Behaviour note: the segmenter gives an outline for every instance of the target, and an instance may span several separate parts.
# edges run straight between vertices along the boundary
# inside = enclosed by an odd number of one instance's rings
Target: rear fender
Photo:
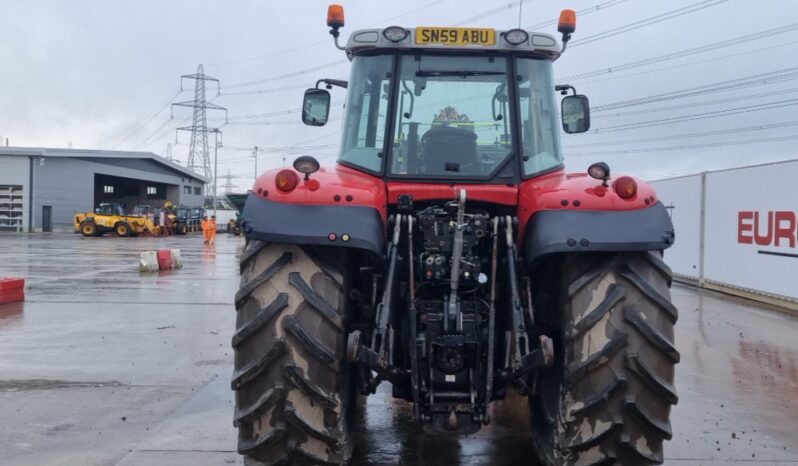
[[[310,176],[310,180],[302,180],[304,175],[297,173],[300,178],[299,184],[293,191],[286,193],[276,188],[275,177],[279,170],[268,171],[259,177],[248,196],[241,215],[241,230],[247,237],[272,242],[311,245],[337,246],[365,250],[380,256],[384,255],[385,241],[385,226],[387,219],[387,197],[384,181],[342,166],[334,168],[323,168]]]
[[[630,251],[663,250],[671,246],[675,239],[674,228],[666,208],[658,201],[653,187],[637,179],[638,194],[629,200],[622,199],[613,191],[611,179],[609,188],[601,189],[601,181],[590,178],[585,174],[565,175],[563,171],[527,181],[522,185],[519,195],[518,217],[519,221],[519,239],[528,264],[533,264],[548,254],[567,252]]]

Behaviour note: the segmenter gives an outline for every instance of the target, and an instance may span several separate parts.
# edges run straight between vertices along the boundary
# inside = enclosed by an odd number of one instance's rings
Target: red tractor
[[[586,173],[565,174],[560,143],[559,111],[566,134],[590,128],[588,100],[571,86],[554,85],[552,67],[575,30],[575,13],[566,9],[561,16],[562,48],[553,36],[520,30],[420,27],[388,27],[353,32],[345,46],[337,45],[344,10],[333,4],[327,18],[337,47],[353,62],[349,81],[321,79],[303,100],[303,122],[322,127],[329,118],[330,94],[333,85],[347,89],[341,148],[336,167],[322,168],[312,156],[298,157],[292,167],[261,174],[243,207],[242,230],[248,241],[240,261],[241,287],[234,300],[238,312],[232,387],[236,392],[235,424],[239,427],[239,450],[250,465],[346,464],[356,441],[351,436],[356,397],[373,393],[381,382],[391,382],[394,397],[412,402],[416,421],[433,430],[468,434],[491,422],[489,405],[515,390],[529,398],[530,421],[540,459],[547,465],[646,465],[663,463],[663,441],[671,438],[670,409],[677,401],[673,366],[680,360],[673,343],[677,310],[670,300],[671,273],[661,255],[674,241],[674,229],[664,206],[649,185],[628,176],[614,176],[606,163],[594,163]],[[558,110],[555,92],[565,95]]]

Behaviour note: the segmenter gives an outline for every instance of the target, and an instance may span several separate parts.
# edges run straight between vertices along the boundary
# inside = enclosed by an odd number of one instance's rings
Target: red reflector
[[[285,193],[291,192],[297,187],[299,180],[298,175],[293,171],[289,169],[285,169],[278,172],[275,178],[275,184],[277,189]]]
[[[633,178],[624,176],[617,179],[613,185],[614,189],[620,198],[627,200],[636,196],[638,187],[636,182]]]
[[[310,179],[312,180],[307,181],[306,185],[309,190],[314,191],[318,190],[320,186],[320,182],[319,181],[315,179]]]

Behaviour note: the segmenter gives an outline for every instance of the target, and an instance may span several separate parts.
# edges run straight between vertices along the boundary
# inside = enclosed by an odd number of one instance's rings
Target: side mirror
[[[315,126],[324,126],[328,121],[330,106],[330,94],[327,90],[311,88],[313,89],[307,89],[304,95],[302,116],[302,120],[306,125]]]
[[[571,95],[563,98],[561,104],[561,113],[563,129],[565,132],[570,134],[586,132],[590,127],[589,101],[586,95]]]

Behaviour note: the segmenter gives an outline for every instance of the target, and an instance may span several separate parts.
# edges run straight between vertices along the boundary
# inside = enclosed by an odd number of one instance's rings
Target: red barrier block
[[[0,305],[5,304],[24,301],[24,289],[20,288],[21,289],[10,290],[6,290],[0,291]]]
[[[157,251],[157,258],[160,270],[171,270],[173,267],[172,257],[171,250],[167,249]]]
[[[6,278],[0,278],[0,291],[5,290],[21,288],[24,288],[24,278],[17,278],[10,277]]]
[[[0,304],[4,304],[22,301],[24,301],[24,278],[0,278]]]

